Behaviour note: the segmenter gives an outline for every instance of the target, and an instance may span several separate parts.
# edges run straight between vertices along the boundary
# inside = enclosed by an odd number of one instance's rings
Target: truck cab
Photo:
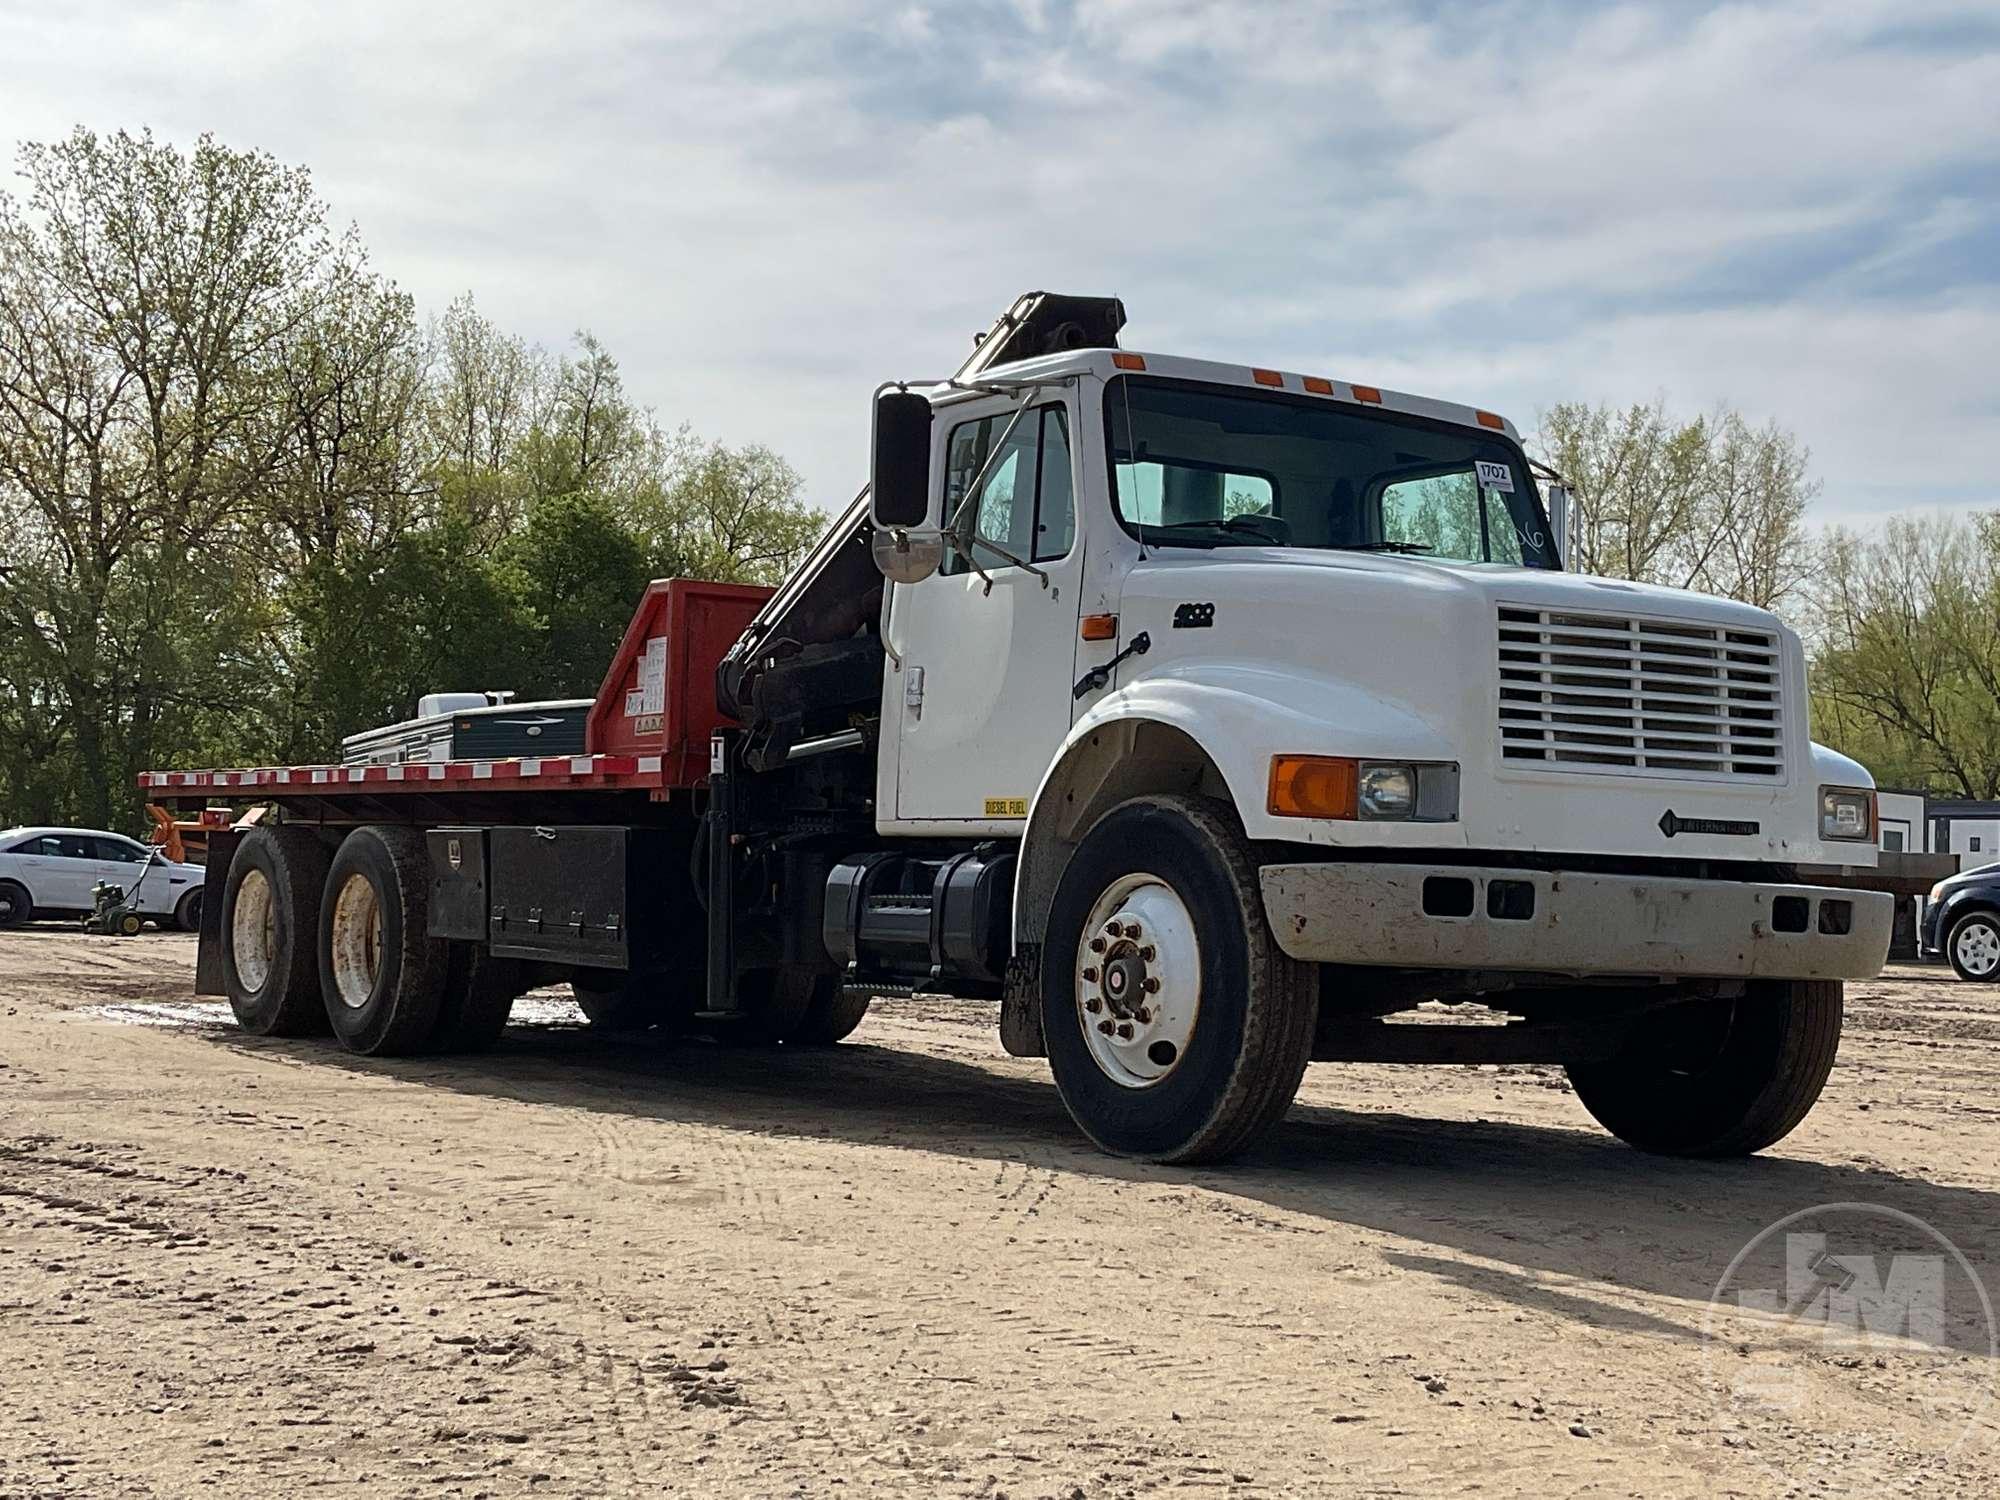
[[[1667,1151],[1756,1150],[1796,1124],[1830,1065],[1842,980],[1878,973],[1888,944],[1888,899],[1800,883],[1797,866],[1873,861],[1873,782],[1858,764],[1810,741],[1800,638],[1771,614],[1738,602],[1562,572],[1560,532],[1513,423],[1494,413],[1314,374],[1118,349],[1116,302],[1034,295],[1017,302],[953,378],[878,391],[872,485],[858,532],[884,580],[853,636],[880,654],[870,804],[879,849],[836,871],[825,931],[848,976],[949,988],[990,982],[1001,961],[959,962],[933,936],[966,859],[1004,872],[1007,912],[981,914],[980,931],[1005,933],[1008,1046],[1049,1055],[1078,1122],[1105,1146],[1150,1155],[1211,1155],[1260,1105],[1219,1106],[1237,1071],[1295,1077],[1307,1057],[1441,1060],[1474,1054],[1569,1063],[1584,1102],[1626,1138]],[[1515,1018],[1489,1038],[1384,1023],[1424,999],[1480,1000]],[[740,667],[766,628],[793,648],[797,601],[780,597],[745,637]],[[1749,1068],[1768,1088],[1724,1090]],[[1244,1058],[1257,1035],[1277,1057]]]

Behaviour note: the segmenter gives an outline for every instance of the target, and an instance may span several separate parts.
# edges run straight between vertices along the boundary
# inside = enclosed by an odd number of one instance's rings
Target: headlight
[[[1361,762],[1358,775],[1358,812],[1360,817],[1374,819],[1406,819],[1415,812],[1417,793],[1417,771],[1412,765],[1380,762]]]
[[[1820,831],[1823,839],[1839,841],[1873,841],[1875,822],[1874,812],[1875,795],[1872,790],[1851,789],[1823,786],[1820,790]]]
[[[1935,904],[1942,899],[1944,888],[1944,882],[1940,881],[1931,887],[1926,896],[1926,904]]]
[[[1381,821],[1454,822],[1458,817],[1459,768],[1455,762],[1393,762],[1310,755],[1278,755],[1271,760],[1267,809],[1274,816]]]

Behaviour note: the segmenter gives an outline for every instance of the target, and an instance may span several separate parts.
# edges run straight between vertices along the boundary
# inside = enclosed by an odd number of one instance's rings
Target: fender
[[[1240,661],[1206,660],[1171,663],[1105,695],[1076,721],[1039,785],[1023,834],[1013,907],[1015,947],[1040,942],[1049,903],[1070,850],[1109,807],[1149,791],[1196,790],[1231,800],[1250,838],[1335,843],[1328,827],[1273,817],[1265,810],[1270,756],[1284,751],[1417,759],[1455,759],[1457,753],[1436,730],[1407,707],[1342,679]]]

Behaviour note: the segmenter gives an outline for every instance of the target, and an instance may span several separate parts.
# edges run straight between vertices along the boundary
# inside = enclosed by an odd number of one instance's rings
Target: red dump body
[[[146,771],[137,778],[150,800],[169,805],[234,799],[302,803],[335,799],[379,805],[451,794],[601,790],[657,793],[694,786],[706,777],[709,735],[725,721],[715,703],[715,669],[773,590],[766,587],[674,578],[650,583],[621,641],[586,722],[585,755],[472,761],[416,762],[394,765],[317,765],[220,770]]]

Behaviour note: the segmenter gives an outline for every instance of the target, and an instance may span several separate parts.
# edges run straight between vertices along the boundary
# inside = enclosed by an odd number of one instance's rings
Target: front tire
[[[1606,1129],[1640,1150],[1666,1155],[1711,1158],[1749,1155],[1778,1142],[1801,1123],[1819,1097],[1834,1061],[1842,1027],[1845,990],[1838,981],[1752,981],[1743,999],[1692,1002],[1660,1011],[1635,1030],[1620,1055],[1604,1062],[1570,1064],[1566,1070],[1581,1103]]]
[[[396,1056],[420,1050],[436,1028],[449,971],[450,943],[428,935],[429,864],[423,832],[399,826],[370,826],[350,832],[332,861],[319,910],[317,955],[327,1017],[344,1048],[361,1055]]]
[[[1958,977],[1968,982],[1989,983],[2000,977],[2000,916],[1988,911],[1973,911],[1954,921],[1945,944],[1946,956]]]
[[[810,999],[802,1018],[784,1040],[791,1044],[807,1046],[832,1046],[842,1041],[856,1030],[869,1010],[872,997],[865,993],[846,989],[842,973],[818,975],[813,982]]]
[[[34,905],[26,889],[17,883],[10,881],[0,882],[0,929],[23,925],[34,916]]]
[[[1210,1162],[1239,1153],[1275,1124],[1290,1105],[1308,1061],[1318,1005],[1314,972],[1279,949],[1265,919],[1257,872],[1239,826],[1227,806],[1188,795],[1155,795],[1122,804],[1091,828],[1058,883],[1043,951],[1042,995],[1048,1051],[1059,1093],[1080,1130],[1107,1152],[1167,1162]]]
[[[328,850],[312,832],[302,827],[275,826],[252,829],[237,847],[224,883],[220,927],[224,988],[240,1029],[260,1036],[299,1036],[325,1032],[326,1019],[315,952],[319,909],[329,864]]]

